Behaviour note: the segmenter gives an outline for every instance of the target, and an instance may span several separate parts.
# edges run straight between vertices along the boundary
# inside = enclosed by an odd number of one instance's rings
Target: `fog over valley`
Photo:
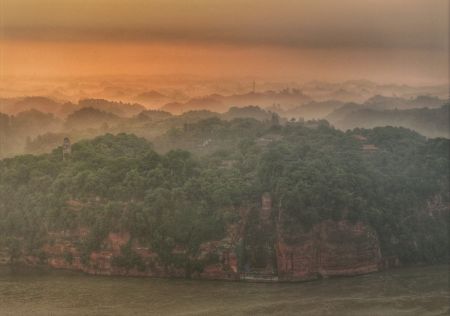
[[[440,86],[417,87],[404,85],[380,85],[367,80],[356,80],[339,83],[332,83],[315,81],[304,84],[291,83],[293,88],[276,89],[283,83],[248,82],[247,87],[237,82],[225,82],[220,89],[220,83],[200,81],[193,81],[194,88],[175,82],[172,88],[162,88],[158,90],[135,89],[125,94],[126,89],[118,86],[108,88],[107,83],[92,85],[79,83],[76,87],[85,89],[90,93],[98,93],[107,99],[85,98],[73,102],[66,96],[25,96],[0,98],[1,130],[2,134],[0,150],[0,155],[4,157],[24,153],[40,153],[47,152],[59,145],[64,135],[76,139],[89,138],[106,133],[134,133],[145,137],[151,141],[175,128],[181,128],[183,124],[196,122],[213,117],[228,120],[235,118],[248,118],[264,121],[270,120],[271,115],[275,113],[285,121],[325,120],[337,128],[344,130],[358,127],[371,128],[378,126],[397,126],[412,129],[428,137],[448,137],[448,102],[444,99],[445,89]],[[189,91],[213,91],[217,89],[214,93],[189,96]],[[236,92],[226,94],[231,90]]]

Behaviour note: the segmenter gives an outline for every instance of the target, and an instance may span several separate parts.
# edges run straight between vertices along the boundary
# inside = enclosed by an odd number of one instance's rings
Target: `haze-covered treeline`
[[[44,97],[29,97],[17,100],[0,99],[0,158],[27,153],[37,154],[49,152],[61,143],[62,139],[67,136],[76,141],[94,137],[108,133],[131,133],[143,137],[156,144],[158,138],[173,132],[172,130],[182,128],[186,124],[194,123],[207,118],[218,118],[226,120],[237,118],[252,118],[262,121],[270,121],[275,112],[279,117],[280,122],[327,119],[334,126],[343,130],[359,127],[371,128],[378,126],[399,126],[412,129],[428,137],[448,137],[448,105],[444,105],[445,101],[436,97],[420,96],[413,98],[387,97],[379,95],[374,96],[362,103],[347,103],[338,99],[323,100],[319,102],[306,97],[299,89],[286,89],[279,92],[270,91],[227,96],[215,95],[198,98],[193,98],[184,104],[170,103],[158,110],[147,110],[139,104],[117,102],[100,99],[82,99],[76,104],[68,102],[60,103]]]
[[[271,119],[273,114],[254,106],[242,108],[231,108],[228,112],[221,114],[204,110],[187,112],[181,115],[173,115],[168,112],[156,110],[145,110],[134,116],[130,117],[119,116],[110,112],[93,107],[82,108],[73,112],[63,119],[49,113],[44,113],[36,110],[32,110],[13,115],[0,114],[0,158],[13,156],[18,154],[29,153],[37,154],[50,152],[54,148],[60,145],[63,138],[67,136],[76,141],[91,138],[108,133],[133,133],[152,141],[176,128],[183,128],[184,125],[208,118],[220,117],[229,120],[234,118],[253,117],[262,121]]]
[[[201,156],[182,150],[171,150],[164,154],[158,154],[147,140],[129,134],[107,135],[73,144],[71,157],[63,161],[60,147],[51,153],[37,156],[25,155],[0,161],[0,241],[13,260],[26,253],[39,254],[41,245],[49,240],[49,233],[84,228],[90,233],[80,241],[78,247],[86,257],[101,246],[102,239],[111,231],[129,231],[131,236],[154,250],[164,265],[201,270],[202,262],[198,256],[201,243],[221,239],[229,225],[240,220],[240,209],[255,209],[263,192],[269,192],[273,197],[274,215],[282,229],[293,236],[298,232],[307,231],[314,225],[326,219],[361,221],[374,227],[378,233],[384,255],[398,255],[403,262],[440,262],[446,259],[448,204],[448,139],[427,139],[414,132],[399,128],[356,129],[345,133],[331,127],[325,122],[319,122],[313,126],[303,123],[289,123],[284,126],[271,122],[242,119],[227,121],[210,119],[184,126],[181,133],[165,139],[169,148],[172,141],[189,139],[193,145],[189,149]],[[143,264],[129,248],[124,256],[116,259],[117,264],[136,266]],[[215,150],[215,143],[227,145]]]
[[[379,110],[367,108],[361,109],[357,107],[347,107],[330,114],[327,118],[337,127],[343,129],[350,129],[358,127],[371,128],[379,126],[402,126],[416,131],[429,137],[449,137],[449,115],[450,103],[439,108],[422,108],[402,110],[395,109],[393,110]]]

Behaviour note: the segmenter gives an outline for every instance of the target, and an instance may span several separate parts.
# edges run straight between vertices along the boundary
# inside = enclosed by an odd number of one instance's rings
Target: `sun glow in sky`
[[[444,0],[344,0],[340,1],[324,0],[263,0],[259,1],[241,0],[162,0],[144,1],[92,0],[88,1],[74,0],[59,1],[41,0],[1,0],[0,76],[68,77],[75,76],[188,74],[206,77],[231,77],[256,76],[261,78],[305,81],[310,80],[341,80],[363,78],[384,82],[394,82],[416,84],[446,83],[448,64],[448,2]]]

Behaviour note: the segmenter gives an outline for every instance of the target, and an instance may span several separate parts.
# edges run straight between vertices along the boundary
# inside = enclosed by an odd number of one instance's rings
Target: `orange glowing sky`
[[[448,0],[442,0],[263,0],[151,0],[147,1],[139,0],[67,0],[63,1],[37,0],[0,0],[1,25],[0,50],[0,74],[3,78],[29,76],[36,77],[126,75],[189,74],[207,77],[237,77],[252,76],[269,79],[306,81],[311,80],[340,80],[364,78],[382,82],[394,82],[416,84],[446,83],[448,71]]]

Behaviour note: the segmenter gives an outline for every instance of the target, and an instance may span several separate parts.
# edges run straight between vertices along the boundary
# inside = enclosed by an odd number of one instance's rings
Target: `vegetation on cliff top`
[[[173,150],[159,155],[146,140],[129,134],[107,135],[73,144],[71,157],[63,162],[61,148],[40,156],[26,155],[0,161],[0,245],[6,249],[13,260],[24,254],[39,255],[41,246],[50,240],[49,232],[71,230],[79,227],[88,228],[89,234],[80,241],[79,248],[87,256],[101,246],[101,241],[111,231],[129,231],[133,238],[152,248],[165,266],[201,269],[200,246],[204,242],[224,238],[228,225],[239,220],[239,209],[257,207],[261,194],[269,191],[273,197],[274,217],[280,215],[280,224],[285,234],[293,236],[300,231],[306,231],[321,221],[345,219],[367,223],[377,231],[384,256],[396,255],[404,262],[433,262],[446,260],[446,225],[448,198],[447,178],[449,142],[445,139],[427,139],[414,132],[400,128],[355,129],[344,133],[320,122],[311,127],[301,123],[290,123],[284,126],[245,119],[226,121],[207,119],[173,131],[162,140],[170,148],[175,140],[190,145],[184,150]],[[117,264],[138,267],[141,263],[131,249],[124,249],[122,257],[114,259]]]

